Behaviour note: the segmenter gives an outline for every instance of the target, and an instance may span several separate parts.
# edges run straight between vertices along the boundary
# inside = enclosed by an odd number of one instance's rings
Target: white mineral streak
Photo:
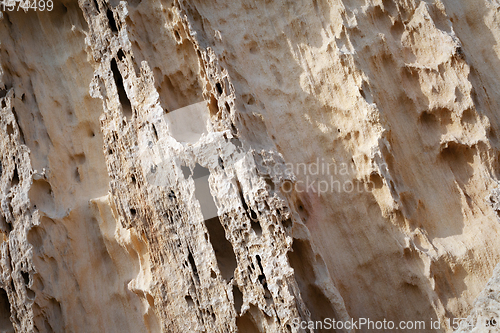
[[[214,0],[56,0],[53,11],[4,11],[0,18],[0,155],[0,332],[311,332],[294,324],[299,321],[369,319],[373,321],[440,320],[441,328],[426,331],[451,332],[452,318],[468,318],[480,333],[500,313],[498,272],[492,273],[499,260],[500,163],[500,3],[492,0],[292,0],[278,1]]]

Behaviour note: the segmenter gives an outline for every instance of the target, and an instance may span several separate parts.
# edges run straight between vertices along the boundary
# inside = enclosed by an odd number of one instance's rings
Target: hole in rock
[[[23,277],[24,282],[28,287],[29,283],[29,273],[25,272],[21,272],[22,277]]]
[[[247,311],[243,316],[239,317],[236,319],[236,323],[238,330],[238,332],[243,333],[260,333],[260,331],[256,325],[250,313],[250,311]]]
[[[158,140],[158,134],[155,126],[153,124],[152,126],[153,134],[156,141]]]
[[[176,30],[175,29],[174,34],[175,38],[178,43],[179,41],[180,43],[181,39],[179,32]]]
[[[14,107],[12,107],[12,112],[14,116],[16,124],[18,124],[18,127],[20,139],[21,143],[25,143],[25,139],[23,131],[20,125],[20,124],[16,111]]]
[[[14,169],[14,170],[11,182],[11,187],[12,187],[19,184],[20,178],[19,180],[19,175],[17,169],[17,164]]]
[[[242,205],[242,206],[244,210],[246,215],[250,218],[250,217],[248,214],[249,208],[247,204],[246,203],[243,192],[241,188],[241,183],[240,185],[239,181],[236,181],[236,183],[238,191]]]
[[[28,288],[25,290],[27,291],[27,295],[28,299],[33,300],[35,299],[36,295],[36,294],[32,289]]]
[[[241,148],[242,146],[242,145],[241,141],[237,138],[233,138],[235,137],[231,138],[231,140],[230,140],[232,144],[236,146],[237,148]]]
[[[262,274],[261,273],[258,277],[260,283],[264,285],[265,283],[266,285],[266,281],[263,268],[261,261],[261,259],[259,255],[256,256],[256,257],[258,265]]]
[[[219,217],[217,215],[217,208],[210,192],[210,188],[208,180],[210,173],[208,169],[196,164],[192,176],[195,182],[195,196],[200,204],[202,212],[209,235],[210,241],[213,247],[222,276],[227,282],[233,277],[236,266],[236,259],[232,245],[225,237],[225,231],[221,224]]]
[[[251,219],[251,227],[254,231],[259,238],[262,234],[262,229],[260,224],[259,221]]]
[[[6,221],[5,224],[5,230],[8,235],[13,229],[12,224],[12,223]]]
[[[13,135],[14,133],[14,129],[12,123],[9,123],[7,126],[7,134],[9,135]]]
[[[28,193],[29,198],[32,205],[42,211],[42,212],[49,213],[55,210],[55,202],[53,192],[50,184],[46,181],[42,179],[34,180],[32,185]]]
[[[169,199],[174,200],[176,199],[176,197],[175,193],[171,190],[169,194],[168,195]]]
[[[132,108],[131,103],[127,95],[123,84],[123,80],[119,70],[115,59],[111,59],[111,68],[113,75],[118,94],[119,100],[122,107],[122,111],[127,120],[132,117]]]
[[[217,115],[219,111],[218,104],[218,102],[214,95],[211,95],[210,99],[209,108],[210,114],[213,116]]]
[[[291,218],[289,218],[287,219],[282,222],[284,228],[288,229],[292,227],[293,226],[293,222],[292,222]]]
[[[233,136],[237,136],[238,132],[237,128],[236,127],[234,124],[231,124],[231,132]]]
[[[264,179],[266,183],[269,187],[270,191],[274,191],[275,190],[275,186],[273,181],[270,176],[265,176]]]
[[[233,285],[233,292],[234,304],[235,310],[238,314],[241,313],[241,308],[243,304],[243,295],[238,287],[239,286]]]
[[[250,215],[252,220],[257,220],[257,218],[258,218],[256,213],[255,212],[255,211],[250,208],[249,207]]]
[[[199,277],[197,268],[195,263],[194,258],[190,250],[188,248],[188,259],[194,274],[194,275],[199,282]]]
[[[96,10],[100,13],[99,5],[98,4],[97,0],[93,0],[94,2],[94,4],[96,8]]]
[[[217,83],[216,86],[217,91],[220,96],[223,92],[223,91],[222,87],[220,83]]]
[[[218,265],[221,272],[222,276],[226,281],[230,281],[234,274],[234,271],[237,266],[236,258],[234,252],[232,244],[226,239],[225,235],[225,231],[220,222],[219,217],[215,217],[208,220],[205,220],[205,224],[208,230],[210,237],[210,241],[214,250]]]
[[[373,173],[370,175],[369,182],[369,189],[371,190],[375,189],[379,189],[383,187],[383,181],[382,177],[378,174],[377,173]]]
[[[191,296],[187,295],[189,296],[185,296],[185,299],[188,305],[188,306],[192,307],[194,306],[194,302]]]
[[[268,305],[273,302],[271,293],[270,292],[268,288],[267,280],[266,279],[261,261],[261,259],[259,255],[256,255],[256,260],[257,258],[258,265],[262,274],[259,275],[258,278],[259,281],[263,287],[265,292],[264,296]]]
[[[112,13],[111,9],[108,9],[106,13],[109,23],[110,29],[111,27],[112,32],[118,32],[118,30],[115,19],[114,18],[113,11]]]
[[[10,308],[10,304],[8,299],[7,294],[4,289],[0,288],[0,331],[3,332],[12,333],[10,332],[15,332],[11,321],[10,320],[10,314],[11,316]]]
[[[122,49],[121,49],[117,52],[117,56],[120,62],[121,61],[125,58],[125,57],[124,53]]]

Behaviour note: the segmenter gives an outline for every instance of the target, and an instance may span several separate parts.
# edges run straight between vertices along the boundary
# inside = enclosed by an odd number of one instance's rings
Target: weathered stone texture
[[[498,302],[491,295],[498,287],[496,273],[482,293],[500,257],[499,234],[500,118],[500,3],[492,0],[362,0],[209,1],[193,0],[57,0],[52,11],[3,11],[0,21],[0,156],[0,332],[303,332],[296,320],[349,319],[442,321],[442,332],[449,332],[448,319],[467,317],[479,327],[483,317],[499,313]]]

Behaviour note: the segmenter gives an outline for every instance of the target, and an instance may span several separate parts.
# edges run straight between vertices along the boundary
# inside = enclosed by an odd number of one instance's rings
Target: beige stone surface
[[[453,319],[469,317],[474,324],[499,312],[492,295],[498,288],[496,267],[500,256],[498,240],[500,215],[499,158],[500,112],[500,2],[492,0],[307,0],[285,1],[211,0],[56,0],[52,11],[3,10],[0,19],[0,234],[0,332],[308,332],[314,329],[297,327],[297,321],[354,320],[426,321],[425,332],[451,332]],[[442,322],[439,330],[430,328],[430,319]]]

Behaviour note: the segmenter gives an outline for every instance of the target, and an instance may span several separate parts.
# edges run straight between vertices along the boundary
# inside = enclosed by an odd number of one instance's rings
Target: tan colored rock
[[[0,332],[295,332],[314,331],[296,323],[329,319],[345,322],[366,318],[375,321],[425,321],[427,331],[451,332],[453,319],[467,317],[479,295],[472,317],[477,316],[482,291],[499,260],[499,128],[500,76],[498,2],[488,0],[459,1],[326,1],[148,1],[56,0],[52,11],[3,11],[0,23],[1,90],[0,137],[1,143]],[[440,329],[431,329],[430,320],[440,320]],[[486,288],[497,288],[494,277]]]

